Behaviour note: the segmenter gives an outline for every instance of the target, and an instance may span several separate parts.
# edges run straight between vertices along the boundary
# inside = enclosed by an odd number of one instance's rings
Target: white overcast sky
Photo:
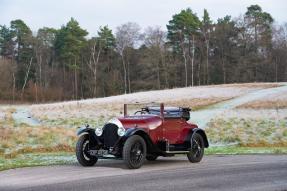
[[[87,29],[91,36],[94,36],[99,27],[107,25],[114,30],[117,26],[126,22],[137,22],[143,28],[150,26],[159,25],[166,31],[166,25],[173,15],[180,12],[180,10],[190,7],[201,18],[204,7],[208,10],[212,19],[215,21],[220,17],[224,17],[226,15],[230,15],[236,17],[245,12],[247,6],[254,4],[260,5],[264,11],[269,12],[273,17],[277,23],[281,24],[287,21],[287,0],[0,0],[0,25],[9,25],[10,20],[18,19],[22,19],[34,32],[44,26],[58,28],[67,23],[72,16],[80,23],[82,28]]]

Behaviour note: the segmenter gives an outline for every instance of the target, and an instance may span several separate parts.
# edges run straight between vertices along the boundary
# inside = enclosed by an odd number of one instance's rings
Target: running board
[[[100,159],[109,159],[118,160],[122,160],[122,158],[120,158],[113,156],[101,156],[97,158]]]
[[[188,153],[191,151],[165,151],[165,153],[172,154],[179,154]]]
[[[165,153],[170,154],[182,154],[191,152],[189,151],[184,150],[186,151],[179,151],[173,150],[174,148],[175,147],[170,145],[168,140],[166,140],[166,151],[164,151]],[[171,149],[172,147],[172,151]]]

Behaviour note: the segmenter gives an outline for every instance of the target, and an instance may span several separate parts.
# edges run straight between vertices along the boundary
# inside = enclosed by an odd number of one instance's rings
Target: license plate
[[[108,155],[108,150],[104,150],[100,149],[101,150],[91,150],[90,153],[92,155],[101,156]]]

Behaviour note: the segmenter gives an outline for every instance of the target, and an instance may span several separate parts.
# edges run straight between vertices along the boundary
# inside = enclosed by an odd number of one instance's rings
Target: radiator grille
[[[104,146],[110,148],[108,147],[113,147],[118,139],[119,137],[117,133],[118,127],[114,124],[106,124],[103,129],[103,132]]]

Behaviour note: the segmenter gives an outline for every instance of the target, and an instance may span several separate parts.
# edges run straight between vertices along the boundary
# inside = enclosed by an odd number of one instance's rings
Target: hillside
[[[33,105],[29,108],[34,118],[45,120],[50,119],[60,119],[83,118],[95,119],[100,118],[109,118],[116,115],[119,115],[123,108],[123,103],[133,103],[138,102],[142,103],[153,102],[164,102],[166,105],[190,107],[194,110],[213,104],[233,98],[237,97],[256,90],[267,88],[276,87],[280,85],[280,83],[248,83],[246,84],[232,84],[224,85],[202,86],[191,87],[152,91],[142,92],[102,98],[86,99],[87,100],[62,102],[49,104],[41,104]]]

